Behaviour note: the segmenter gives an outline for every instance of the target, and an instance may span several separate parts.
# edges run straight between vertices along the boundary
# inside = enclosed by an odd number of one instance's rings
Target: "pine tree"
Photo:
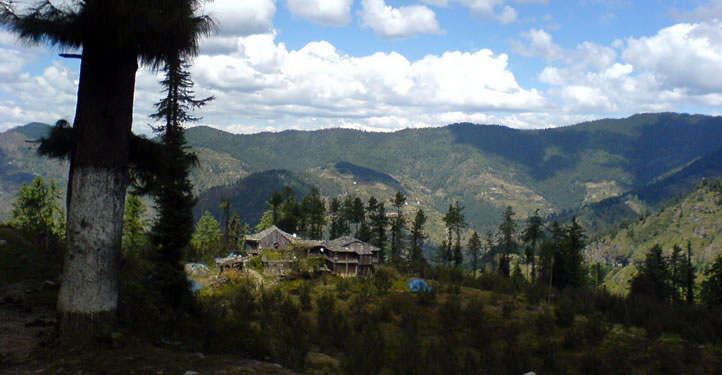
[[[460,205],[459,201],[456,201],[454,207],[454,220],[453,224],[456,237],[454,246],[453,257],[455,266],[460,267],[463,263],[463,253],[461,243],[461,230],[468,226],[465,220],[465,217],[463,213],[464,207]]]
[[[671,275],[672,298],[675,303],[679,303],[681,300],[680,289],[682,286],[682,282],[683,278],[682,275],[684,267],[682,256],[682,248],[675,244],[673,247],[671,256],[670,256],[669,260]]]
[[[557,221],[553,221],[549,228],[550,238],[543,240],[539,248],[540,268],[540,274],[538,280],[543,283],[549,285],[549,288],[559,285],[559,269],[560,265],[563,261],[562,249],[565,236],[564,231]]]
[[[294,191],[290,186],[286,186],[282,193],[283,199],[283,203],[281,206],[280,220],[275,224],[282,230],[289,233],[296,233],[303,232],[299,226],[302,214],[301,205],[298,204],[296,200],[296,195]]]
[[[362,240],[360,232],[361,226],[365,221],[365,210],[363,202],[359,197],[355,197],[353,201],[352,208],[351,220],[356,226],[355,237]]]
[[[165,76],[161,83],[167,96],[155,104],[156,110],[150,117],[162,121],[162,125],[155,127],[154,131],[161,134],[161,139],[164,155],[164,167],[163,172],[155,176],[155,180],[143,187],[154,196],[158,213],[158,218],[153,226],[151,239],[158,251],[155,279],[159,281],[162,295],[166,303],[172,308],[180,308],[189,298],[187,280],[182,262],[183,254],[191,239],[193,224],[193,208],[196,202],[190,177],[190,171],[197,163],[197,155],[187,150],[183,126],[190,122],[199,121],[190,112],[207,104],[213,97],[197,100],[192,90],[193,84],[190,74],[187,70],[189,66],[181,57],[177,56],[167,60],[163,69]],[[230,201],[226,207],[230,211]]]
[[[502,222],[499,227],[499,232],[502,240],[500,240],[503,253],[499,262],[499,272],[502,276],[509,277],[510,273],[510,254],[516,249],[516,242],[514,238],[516,229],[516,225],[513,219],[514,213],[511,206],[507,206],[503,216]]]
[[[387,239],[386,234],[386,228],[388,224],[388,220],[383,202],[377,201],[375,197],[371,196],[369,199],[367,209],[367,214],[370,220],[370,230],[372,234],[371,241],[372,244],[380,249],[379,254],[380,263],[385,263],[385,247]]]
[[[206,211],[196,224],[195,229],[192,233],[191,245],[193,246],[195,252],[193,256],[194,260],[206,260],[216,255],[216,253],[220,246],[221,236],[220,226],[217,220],[207,211]]]
[[[282,203],[283,205],[284,200],[282,195],[280,192],[274,191],[271,196],[267,204],[271,207],[272,213],[272,223],[277,224],[279,219],[280,211],[280,207]]]
[[[331,239],[335,239],[345,234],[345,222],[343,210],[341,203],[335,196],[331,201],[329,205],[329,214],[330,218],[329,237]]]
[[[720,254],[710,268],[705,272],[706,280],[701,283],[701,295],[702,301],[709,306],[713,306],[718,307],[722,306],[722,254]]]
[[[685,289],[685,300],[688,305],[693,305],[694,303],[695,272],[695,268],[692,262],[692,254],[691,241],[688,241],[687,244],[686,264],[684,269],[685,273],[684,277]]]
[[[229,198],[225,198],[220,201],[219,207],[223,215],[223,223],[222,228],[224,248],[225,252],[230,252],[230,216],[231,208],[232,204]]]
[[[320,240],[323,233],[323,228],[326,222],[325,218],[326,214],[326,207],[318,189],[314,186],[308,194],[304,198],[301,205],[302,214],[304,226],[308,226],[307,233],[310,238],[316,240]]]
[[[147,224],[143,217],[147,209],[138,195],[133,194],[129,194],[126,201],[123,223],[123,233],[122,242],[123,251],[125,255],[137,255],[140,250],[146,245],[146,230]]]
[[[531,281],[534,282],[536,278],[536,245],[538,240],[543,239],[544,235],[543,226],[543,220],[539,215],[539,209],[536,209],[533,216],[530,216],[527,220],[527,225],[522,235],[525,242],[530,242],[529,251],[527,255],[527,263],[531,263]]]
[[[405,225],[406,225],[406,220],[402,212],[402,208],[406,201],[406,196],[402,193],[397,191],[391,202],[396,210],[396,217],[393,218],[391,230],[392,234],[391,249],[392,262],[397,265],[401,263],[402,251],[404,246],[403,241]]]
[[[476,272],[478,268],[478,263],[477,263],[480,258],[481,254],[481,241],[476,231],[475,230],[469,239],[467,246],[467,250],[472,258],[472,276],[476,278]]]
[[[351,196],[345,196],[342,207],[343,229],[342,235],[351,235],[351,225],[353,221],[354,211],[353,213],[354,207],[353,208],[354,201]]]
[[[425,213],[422,209],[418,209],[412,224],[411,237],[411,251],[410,258],[412,264],[424,263],[423,250],[422,252],[424,240],[427,236],[424,231],[424,226],[427,220]]]
[[[447,247],[444,251],[443,261],[449,266],[454,259],[452,249],[454,228],[457,220],[457,216],[455,208],[451,203],[445,215],[444,214],[443,221],[447,231],[447,239],[445,242]]]
[[[567,228],[565,235],[565,240],[563,244],[562,251],[564,269],[563,270],[566,274],[563,278],[565,281],[561,287],[569,286],[577,288],[583,286],[585,282],[585,271],[583,261],[583,251],[585,244],[585,234],[583,229],[577,222],[576,217],[572,217],[571,221]]]
[[[648,252],[643,263],[639,266],[638,273],[631,281],[630,290],[630,295],[635,296],[646,296],[661,302],[667,303],[671,301],[672,294],[671,277],[671,273],[667,262],[663,255],[661,246],[656,244]]]
[[[499,266],[494,264],[495,258],[494,254],[495,244],[494,237],[491,231],[487,231],[486,234],[484,244],[485,249],[485,253],[482,257],[482,259],[486,258],[486,262],[492,262],[492,269],[498,268],[496,267]]]
[[[229,226],[230,248],[227,250],[230,252],[237,253],[243,251],[245,246],[245,237],[249,231],[249,226],[247,223],[243,223],[239,215],[235,213],[231,218]]]
[[[273,219],[272,210],[269,209],[264,212],[258,223],[254,228],[256,232],[260,232],[271,227],[273,225]]]

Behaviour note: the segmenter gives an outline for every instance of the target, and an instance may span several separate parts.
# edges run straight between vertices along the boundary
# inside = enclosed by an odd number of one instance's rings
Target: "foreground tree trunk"
[[[86,43],[83,49],[74,130],[74,142],[72,150],[68,191],[67,243],[57,307],[60,318],[61,343],[81,345],[89,342],[96,337],[110,332],[115,322],[118,302],[118,280],[122,235],[122,221],[128,178],[129,140],[131,135],[132,113],[137,57],[135,53],[106,49],[99,43]]]

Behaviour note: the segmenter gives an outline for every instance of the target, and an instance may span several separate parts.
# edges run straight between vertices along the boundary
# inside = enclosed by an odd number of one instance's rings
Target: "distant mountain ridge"
[[[604,119],[560,128],[537,130],[520,130],[494,125],[454,124],[438,128],[408,129],[390,133],[375,133],[346,129],[334,129],[238,135],[207,127],[194,127],[187,130],[187,142],[200,157],[200,166],[193,171],[192,178],[200,194],[197,214],[207,209],[218,214],[218,197],[232,198],[234,208],[247,221],[254,224],[266,208],[265,202],[272,191],[288,181],[297,186],[301,194],[315,184],[326,198],[350,193],[366,199],[371,195],[387,203],[396,190],[404,191],[409,198],[408,213],[422,207],[430,216],[429,229],[433,240],[443,237],[441,217],[450,204],[458,200],[462,204],[471,229],[483,231],[496,229],[504,207],[511,204],[520,220],[538,209],[545,214],[561,214],[619,197],[628,192],[659,191],[661,197],[694,185],[701,178],[722,175],[722,117],[669,113],[637,114],[623,119]],[[42,128],[35,124],[0,133],[0,153],[30,135],[37,136]],[[24,165],[17,170],[44,175],[44,170],[28,168],[26,162],[34,157],[15,153],[8,158]],[[671,188],[676,178],[678,186]]]
[[[457,199],[466,207],[465,212],[474,229],[485,230],[495,228],[504,207],[511,204],[521,219],[538,208],[548,214],[572,210],[637,189],[645,189],[651,183],[683,171],[688,172],[702,160],[708,163],[683,186],[692,187],[700,177],[722,175],[720,161],[710,156],[722,151],[722,117],[668,113],[634,115],[628,118],[599,120],[561,128],[538,130],[521,130],[492,125],[454,124],[441,128],[408,129],[390,133],[373,133],[344,129],[232,135],[212,128],[196,127],[188,130],[188,141],[196,149],[211,149],[245,163],[250,173],[276,169],[292,171],[298,175],[320,176],[339,192],[365,196],[367,190],[378,187],[378,198],[389,199],[395,188],[382,181],[370,182],[350,179],[336,165],[352,165],[374,175],[389,177],[408,193],[410,202],[419,202],[419,207],[441,213]]]

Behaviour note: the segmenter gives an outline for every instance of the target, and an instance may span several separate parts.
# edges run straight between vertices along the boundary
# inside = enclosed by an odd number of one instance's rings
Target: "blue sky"
[[[722,106],[722,0],[696,1],[654,0],[458,0],[214,0],[198,11],[215,17],[220,31],[203,42],[202,50],[191,68],[199,96],[215,95],[217,99],[203,110],[201,123],[237,133],[345,127],[376,131],[390,131],[411,127],[441,126],[462,121],[525,128],[556,127],[604,117],[622,117],[641,112],[674,111],[718,115]],[[0,130],[32,121],[52,123],[60,118],[73,120],[79,61],[59,59],[57,50],[19,45],[12,34],[0,30]],[[134,131],[147,132],[152,104],[161,97],[156,74],[144,69],[137,74]]]

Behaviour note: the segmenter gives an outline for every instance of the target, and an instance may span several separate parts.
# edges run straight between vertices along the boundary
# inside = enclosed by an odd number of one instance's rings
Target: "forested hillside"
[[[190,128],[187,132],[188,143],[199,156],[200,164],[191,174],[200,198],[196,214],[209,210],[218,214],[219,197],[231,199],[234,211],[253,226],[267,207],[265,200],[285,183],[274,170],[293,177],[301,195],[315,185],[326,198],[346,194],[388,201],[397,190],[408,195],[409,210],[422,208],[431,215],[429,226],[435,241],[443,234],[441,217],[450,203],[458,201],[463,205],[471,229],[482,231],[494,229],[505,207],[511,205],[520,220],[539,209],[542,215],[554,214],[565,222],[574,213],[590,231],[597,231],[620,218],[653,209],[658,202],[692,187],[702,178],[722,174],[722,117],[662,113],[636,115],[623,119],[606,119],[561,128],[541,130],[520,130],[497,126],[457,124],[436,128],[402,130],[394,133],[373,133],[344,129],[235,135],[207,127]],[[2,201],[5,208],[22,182],[29,182],[34,174],[54,177],[64,186],[66,169],[55,162],[38,158],[33,151],[34,145],[25,141],[37,138],[47,131],[47,126],[32,124],[0,134],[0,149],[3,153]],[[7,215],[7,208],[0,214]]]
[[[562,128],[542,130],[519,130],[498,126],[481,126],[470,124],[456,124],[441,128],[405,130],[388,134],[336,129],[309,132],[293,131],[247,135],[233,135],[214,129],[201,127],[189,129],[188,140],[198,150],[210,149],[239,161],[251,172],[279,169],[292,171],[310,184],[318,184],[322,194],[329,196],[339,192],[368,198],[368,191],[376,190],[379,199],[388,200],[397,189],[409,195],[409,203],[430,212],[443,212],[451,202],[458,200],[465,206],[471,228],[483,231],[494,228],[504,208],[510,204],[521,219],[538,209],[544,214],[561,214],[639,189],[637,198],[647,199],[652,206],[661,200],[690,188],[702,177],[719,175],[721,170],[722,119],[715,117],[665,113],[636,115],[625,119],[596,121]],[[244,206],[253,205],[254,215],[265,208],[264,202],[246,202]],[[257,200],[257,196],[247,199],[241,194],[236,201]],[[209,199],[203,199],[210,203],[203,208],[214,209]],[[232,195],[232,187],[223,194]],[[249,215],[245,218],[253,224],[253,218]]]
[[[604,282],[612,292],[625,293],[629,285],[629,281],[636,271],[636,265],[643,261],[647,252],[655,245],[661,245],[665,256],[669,256],[675,245],[685,250],[689,241],[693,254],[692,261],[697,268],[698,274],[702,274],[722,251],[722,179],[703,182],[693,191],[664,202],[662,207],[657,211],[637,219],[620,221],[617,230],[602,236],[590,243],[586,249],[586,257],[589,264],[599,263],[611,268]]]

